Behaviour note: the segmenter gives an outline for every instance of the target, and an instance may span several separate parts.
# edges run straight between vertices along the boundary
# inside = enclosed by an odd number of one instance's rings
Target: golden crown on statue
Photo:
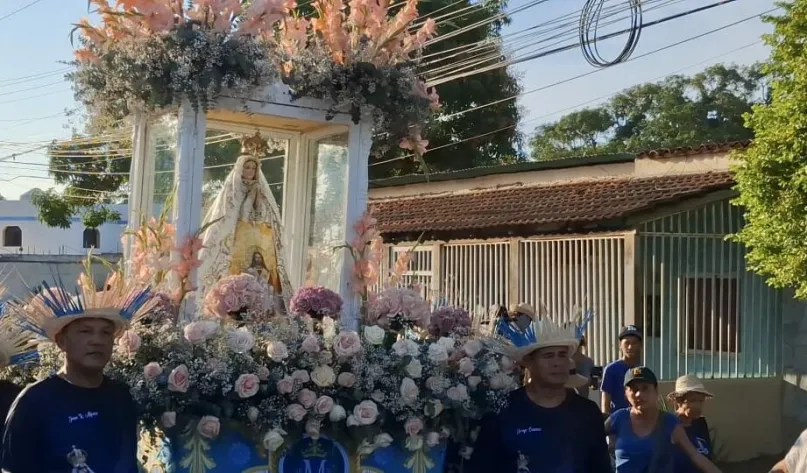
[[[304,458],[327,458],[327,453],[320,445],[319,441],[312,439],[310,444],[302,453]]]
[[[266,153],[269,148],[267,141],[262,138],[260,132],[256,132],[253,136],[244,136],[241,140],[241,153],[256,156],[260,156]]]

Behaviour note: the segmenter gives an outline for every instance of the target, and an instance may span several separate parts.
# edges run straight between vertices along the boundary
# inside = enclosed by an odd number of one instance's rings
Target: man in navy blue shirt
[[[510,343],[499,345],[500,351],[516,360],[527,370],[530,379],[526,386],[513,392],[508,405],[497,415],[490,415],[484,419],[470,460],[465,471],[469,473],[610,473],[611,466],[605,438],[604,424],[595,403],[576,394],[565,387],[570,375],[570,358],[576,349],[578,342],[573,328],[563,329],[544,316],[540,321],[533,321],[526,331],[513,322],[499,321],[499,330]],[[496,349],[498,343],[492,342],[491,347]]]
[[[2,445],[2,473],[137,473],[138,417],[136,407],[127,387],[105,377],[103,371],[111,357],[116,337],[126,329],[130,319],[144,299],[124,292],[121,299],[111,295],[93,298],[85,293],[84,302],[76,302],[49,289],[39,300],[35,298],[25,305],[16,307],[16,314],[24,324],[53,341],[64,354],[64,364],[59,373],[26,387],[13,404],[6,421]],[[106,302],[107,307],[92,307],[93,300]],[[109,287],[112,292],[118,287]]]
[[[619,335],[620,347],[622,358],[607,365],[604,370],[601,385],[601,409],[603,414],[607,416],[616,410],[629,407],[628,401],[625,397],[624,384],[625,375],[629,369],[641,365],[642,355],[642,331],[634,325],[628,325],[621,330]]]

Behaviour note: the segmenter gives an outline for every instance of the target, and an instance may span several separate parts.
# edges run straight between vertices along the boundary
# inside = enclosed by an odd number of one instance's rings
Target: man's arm
[[[501,471],[500,468],[506,468],[506,465],[502,465],[502,456],[501,438],[498,430],[498,420],[495,415],[490,414],[483,419],[480,431],[474,446],[472,456],[465,469],[466,473],[489,473],[495,471]]]
[[[42,464],[42,452],[49,448],[43,444],[41,433],[42,424],[38,411],[41,406],[36,406],[36,400],[30,395],[30,391],[24,391],[12,405],[5,423],[2,445],[2,457],[1,464],[3,473],[41,473],[46,470]]]
[[[774,466],[770,471],[770,473],[794,473],[789,471],[786,461],[783,459]]]
[[[601,393],[601,402],[600,409],[606,419],[610,415],[611,395],[609,391],[610,384],[611,382],[610,378],[612,377],[610,368],[610,365],[607,365],[603,371],[603,376],[600,387]]]
[[[612,470],[608,444],[606,442],[606,427],[598,411],[592,406],[590,418],[586,422],[586,429],[590,434],[589,445],[590,445],[587,457],[587,465],[585,471],[592,473],[610,473]]]

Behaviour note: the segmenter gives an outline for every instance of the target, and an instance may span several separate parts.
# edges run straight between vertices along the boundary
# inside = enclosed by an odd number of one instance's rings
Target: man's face
[[[632,335],[628,335],[623,338],[620,343],[621,350],[625,357],[633,359],[639,358],[641,354],[642,347],[642,343],[641,339],[637,337]]]
[[[568,347],[547,347],[534,351],[523,359],[522,364],[529,372],[532,379],[543,385],[556,387],[565,385],[569,378],[569,352]]]
[[[63,352],[71,365],[86,371],[99,371],[103,370],[111,358],[115,337],[115,327],[112,322],[102,319],[79,319],[67,325],[56,337],[56,343]]]

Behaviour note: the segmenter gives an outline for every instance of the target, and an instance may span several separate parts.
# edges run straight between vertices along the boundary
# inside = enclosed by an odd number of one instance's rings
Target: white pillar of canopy
[[[133,133],[132,137],[133,149],[133,155],[130,169],[128,209],[128,229],[133,231],[138,229],[142,218],[150,216],[154,198],[155,166],[155,153],[151,146],[150,127],[147,117],[143,114],[136,114],[133,118]],[[131,253],[132,237],[127,237],[124,249],[124,257],[126,261]]]
[[[264,137],[271,137],[273,132],[290,138],[287,155],[283,218],[287,265],[292,284],[297,289],[304,281],[311,221],[310,212],[314,178],[312,164],[317,157],[316,140],[332,135],[347,133],[347,168],[345,172],[345,216],[342,222],[346,243],[354,239],[353,224],[367,208],[368,159],[372,138],[372,126],[368,120],[355,125],[347,113],[339,113],[328,121],[326,114],[329,107],[326,102],[307,98],[292,101],[287,87],[276,83],[247,99],[225,93],[206,115],[204,111],[193,109],[187,101],[181,105],[178,115],[177,151],[174,176],[175,184],[174,217],[179,243],[186,235],[196,232],[201,225],[205,135],[208,121],[218,129],[229,129],[251,134],[259,130]],[[358,326],[358,303],[350,282],[353,261],[348,251],[342,249],[343,257],[339,287],[332,287],[345,299],[344,324],[352,329]],[[135,140],[131,182],[143,186],[149,180],[153,190],[154,173],[153,152],[149,146],[146,127],[146,138]],[[130,224],[152,213],[151,199],[130,200]],[[196,304],[188,304],[185,316],[191,316]],[[190,281],[195,285],[197,276],[193,274]],[[146,166],[137,164],[139,158]],[[136,124],[135,137],[139,133]]]

